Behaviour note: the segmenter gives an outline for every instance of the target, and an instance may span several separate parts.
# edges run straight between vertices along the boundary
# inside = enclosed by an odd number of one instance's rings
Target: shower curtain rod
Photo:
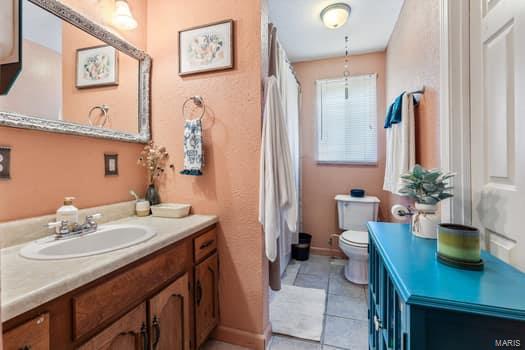
[[[297,77],[296,71],[295,70],[287,55],[286,54],[285,60],[288,65],[288,67],[292,73],[299,87],[299,90],[301,90],[301,84]],[[279,40],[277,38],[278,45],[282,47],[282,46]],[[286,50],[283,49],[285,53],[286,53]]]
[[[285,58],[285,62],[286,62],[295,80],[298,85],[299,92],[301,93],[302,89],[301,84],[297,76],[296,72],[287,55],[286,51],[276,35],[277,31],[277,27],[270,23],[268,25],[268,31],[270,39],[270,51],[273,49],[277,49],[277,51],[279,47],[283,50]],[[270,62],[275,58],[271,57]],[[272,40],[275,45],[273,48]]]

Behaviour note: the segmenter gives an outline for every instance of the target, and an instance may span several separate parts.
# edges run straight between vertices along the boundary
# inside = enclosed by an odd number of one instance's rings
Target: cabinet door
[[[189,282],[188,275],[185,274],[167,287],[149,301],[150,309],[150,332],[151,336],[152,350],[190,350],[190,305]]]
[[[144,303],[143,303],[107,328],[79,348],[81,350],[148,350],[148,343],[146,319],[146,308]]]
[[[18,327],[5,333],[3,338],[4,346],[4,350],[48,350],[50,349],[49,332],[49,314],[46,313],[34,319],[29,321]]]
[[[205,260],[196,267],[195,276],[195,291],[196,337],[197,347],[200,347],[205,341],[211,332],[216,326],[218,322],[218,261],[216,253]]]

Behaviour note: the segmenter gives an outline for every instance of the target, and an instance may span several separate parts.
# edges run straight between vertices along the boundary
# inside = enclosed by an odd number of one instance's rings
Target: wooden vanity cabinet
[[[191,236],[164,248],[34,309],[3,323],[4,350],[196,350],[204,343],[218,322],[218,265],[215,224]]]
[[[143,303],[128,313],[96,336],[80,347],[79,350],[147,350],[149,347],[149,343],[147,330],[146,311],[146,305]]]
[[[161,291],[161,292],[149,300],[150,320],[149,324],[151,339],[151,350],[190,350],[190,325],[191,321],[190,316],[190,305],[189,280],[186,274]]]
[[[49,313],[45,313],[20,325],[17,327],[5,333],[3,337],[3,350],[50,350]]]
[[[211,332],[218,325],[218,260],[216,252],[195,267],[195,307],[196,329],[196,339],[197,347],[200,347],[206,340]]]

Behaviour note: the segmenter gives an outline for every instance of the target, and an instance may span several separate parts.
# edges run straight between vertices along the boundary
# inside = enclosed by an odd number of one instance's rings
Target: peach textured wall
[[[362,165],[340,165],[318,164],[315,157],[316,147],[316,99],[315,80],[341,77],[345,58],[337,58],[303,62],[293,64],[302,88],[301,125],[301,146],[302,186],[301,190],[302,200],[302,214],[303,230],[313,235],[312,245],[320,254],[330,248],[328,241],[331,234],[338,234],[342,231],[338,228],[337,215],[337,207],[334,198],[336,194],[347,194],[352,187],[364,188],[368,194],[379,197],[381,201],[380,208],[380,216],[388,219],[390,206],[388,194],[382,190],[384,176],[385,156],[385,134],[381,127],[383,123],[385,112],[385,52],[367,54],[351,56],[349,62],[349,68],[351,75],[358,75],[372,73],[378,73],[377,88],[378,152],[378,163],[372,166]]]
[[[77,203],[78,207],[87,207],[129,200],[128,190],[133,187],[142,193],[146,185],[146,177],[143,169],[136,165],[136,158],[143,146],[136,144],[49,133],[4,127],[0,127],[0,145],[12,147],[12,180],[0,182],[0,222],[16,219],[52,213],[61,205],[62,197],[69,195],[78,196]],[[96,3],[79,0],[62,0],[67,4],[79,10],[89,17],[101,23],[110,15],[111,8],[106,6],[109,2],[105,0]],[[140,22],[137,30],[124,33],[124,37],[143,49],[146,44],[146,10],[142,0],[135,0],[131,2],[135,18]],[[104,152],[114,152],[119,154],[120,175],[116,177],[104,177],[104,169],[103,156]]]
[[[397,96],[404,91],[411,91],[425,85],[425,92],[420,104],[416,109],[416,161],[426,167],[438,167],[440,162],[439,145],[439,73],[440,48],[439,35],[440,29],[439,0],[405,0],[401,13],[389,42],[386,57],[386,71],[387,75],[386,88],[386,100],[388,105]]]
[[[258,178],[261,124],[261,51],[261,0],[248,1],[230,0],[213,1],[148,0],[148,51],[154,59],[152,77],[153,133],[155,142],[166,146],[176,167],[175,171],[168,173],[161,188],[161,200],[191,203],[194,213],[211,213],[219,215],[218,239],[221,270],[220,279],[220,327],[214,336],[252,348],[263,349],[268,322],[267,309],[267,262],[263,255],[263,239],[258,219]],[[233,18],[235,29],[235,66],[233,70],[194,75],[182,78],[178,74],[178,31],[200,25],[219,21]],[[205,163],[204,175],[200,177],[183,176],[178,173],[183,167],[183,117],[180,109],[186,98],[197,94],[204,98],[208,110],[203,119]]]
[[[0,222],[21,218],[50,214],[60,207],[64,196],[76,196],[76,206],[82,208],[112,203],[131,199],[127,191],[132,188],[143,192],[145,185],[145,174],[136,164],[136,159],[142,146],[128,143],[96,140],[92,138],[46,133],[12,128],[0,127],[0,145],[12,146],[11,157],[11,181],[0,181]],[[119,153],[119,176],[111,177],[104,177],[104,152]]]
[[[29,40],[23,40],[23,70],[6,96],[0,96],[0,110],[5,111],[16,111],[23,114],[43,116],[49,119],[59,119],[61,114],[62,96],[62,86],[61,82],[62,68],[60,53]],[[26,103],[31,100],[34,103]]]
[[[62,42],[63,98],[63,115],[65,120],[84,124],[88,123],[87,118],[90,109],[95,106],[104,104],[108,106],[110,119],[109,123],[105,125],[106,128],[133,133],[138,133],[138,121],[139,61],[121,52],[118,57],[118,78],[119,82],[117,86],[97,87],[81,89],[76,88],[76,64],[77,49],[105,45],[105,43],[68,23],[64,23],[62,27],[63,38]],[[101,114],[98,110],[92,114],[95,118]]]
[[[114,9],[114,4],[115,0],[59,0],[59,1],[81,13],[92,20],[103,25],[109,30],[125,39],[129,41],[142,50],[146,50],[147,44],[147,35],[146,31],[147,27],[147,1],[143,0],[128,0],[133,16],[138,21],[138,26],[136,29],[129,31],[121,31],[113,27],[112,26],[112,16]]]

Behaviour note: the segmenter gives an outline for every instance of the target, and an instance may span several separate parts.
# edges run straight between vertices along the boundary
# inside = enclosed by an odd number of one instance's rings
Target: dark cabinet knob
[[[196,288],[196,300],[197,306],[199,306],[202,299],[202,286],[200,282],[201,281],[197,281]]]
[[[143,342],[143,345],[142,350],[147,350],[149,349],[149,345],[148,332],[146,324],[143,322],[141,327],[141,331],[140,331]]]
[[[207,241],[202,244],[201,244],[200,248],[201,250],[206,248],[210,246],[214,243],[214,240],[209,240]]]
[[[161,332],[160,324],[159,320],[157,316],[154,316],[153,323],[152,322],[154,333],[155,333],[154,336],[153,346],[153,350],[157,350],[156,349],[160,340]]]

